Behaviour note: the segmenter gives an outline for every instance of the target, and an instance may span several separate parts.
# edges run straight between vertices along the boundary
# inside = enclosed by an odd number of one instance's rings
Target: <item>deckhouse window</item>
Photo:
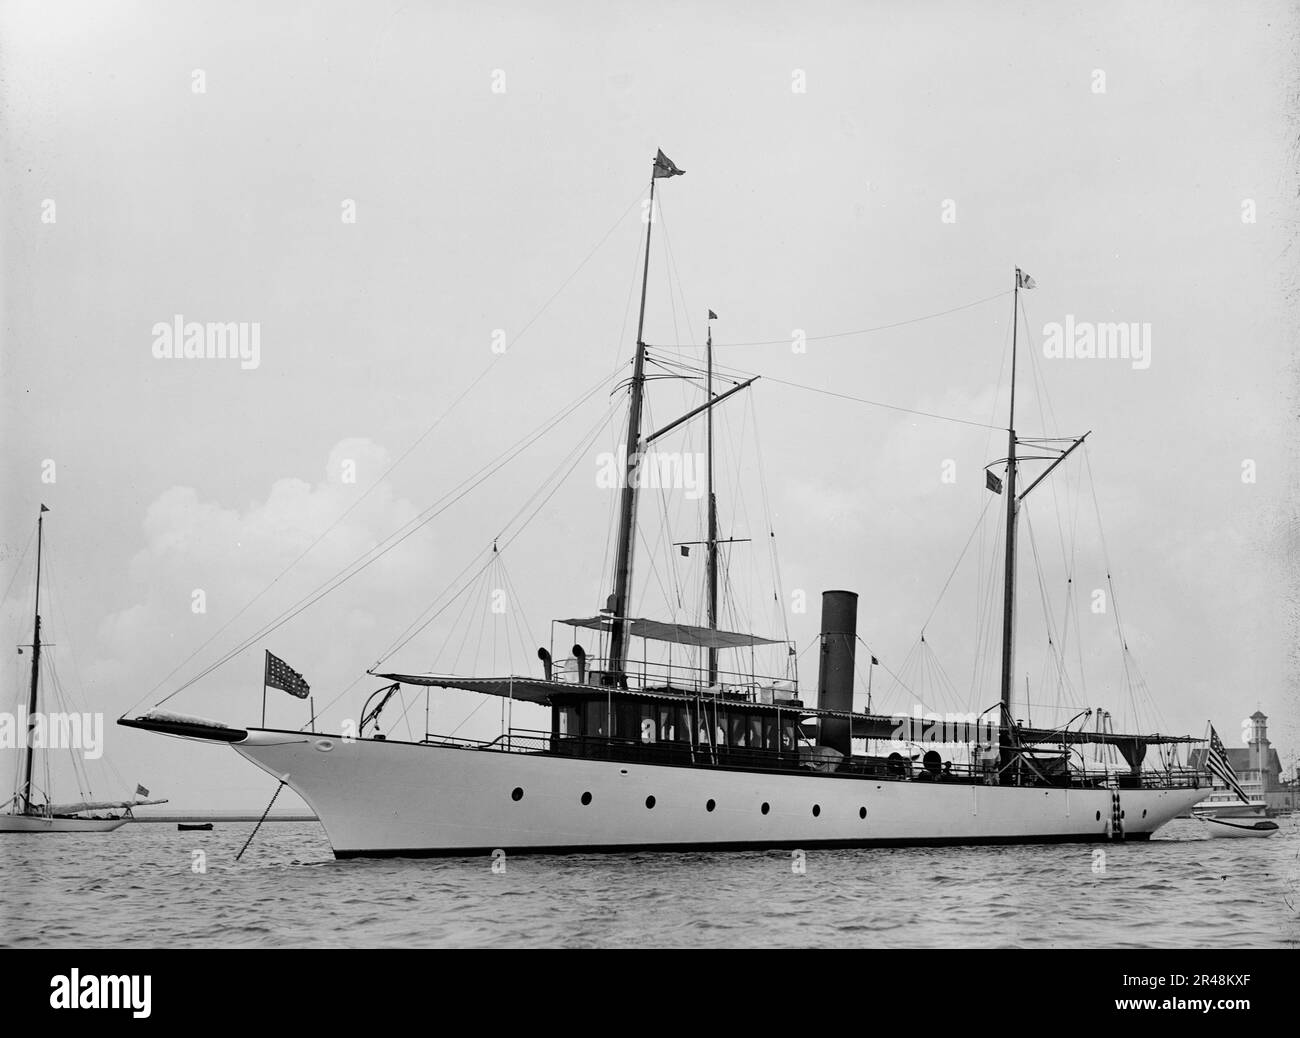
[[[589,700],[583,706],[583,735],[590,737],[608,737],[607,722],[607,703],[602,700]]]
[[[556,726],[555,733],[560,736],[576,736],[580,732],[578,708],[573,706],[563,706],[557,708],[554,713]]]

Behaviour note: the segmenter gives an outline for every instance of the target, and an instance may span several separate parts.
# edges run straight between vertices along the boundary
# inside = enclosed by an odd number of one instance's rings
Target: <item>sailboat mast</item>
[[[39,603],[42,547],[43,537],[43,514],[38,516],[38,545],[36,569],[36,583],[35,612],[30,685],[28,708],[28,725],[24,748],[25,752],[23,796],[24,813],[31,813],[31,793],[34,758],[34,751],[32,745],[36,719],[40,650],[40,624]],[[41,508],[42,513],[46,510],[43,504]]]
[[[713,360],[710,322],[706,344],[706,374],[707,478],[708,516],[707,572],[708,580],[708,626],[710,630],[717,630],[718,583],[718,549],[717,508],[713,478],[714,456],[713,406]],[[708,650],[708,683],[711,688],[718,682],[718,649],[712,646]]]
[[[604,682],[620,688],[626,685],[628,590],[630,586],[634,543],[636,499],[635,474],[638,465],[644,390],[645,345],[643,335],[647,292],[651,234],[653,228],[655,177],[652,170],[637,340],[630,394],[629,416],[625,452],[625,470],[621,493],[618,537],[616,551],[614,589],[608,604],[612,617],[609,657]]]
[[[1016,469],[1015,396],[1018,311],[1018,296],[1021,280],[1021,271],[1017,268],[1015,272],[1015,286],[1013,294],[1013,342],[1008,430],[1008,451],[1005,490],[1007,495],[1003,619],[1003,635],[1001,681],[1001,693],[1002,715],[999,726],[1001,767],[1005,769],[1011,762],[1011,736],[1010,732],[1014,661],[1016,548],[1018,509],[1016,489]]]

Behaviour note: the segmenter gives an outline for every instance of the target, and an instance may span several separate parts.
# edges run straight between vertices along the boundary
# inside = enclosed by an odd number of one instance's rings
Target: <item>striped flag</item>
[[[1240,798],[1244,803],[1250,803],[1250,799],[1242,789],[1233,768],[1228,760],[1225,749],[1217,733],[1211,724],[1209,745],[1206,755],[1206,766],[1213,776],[1218,778]]]
[[[149,795],[149,790],[141,785],[137,784],[135,796],[142,798],[147,798]]]

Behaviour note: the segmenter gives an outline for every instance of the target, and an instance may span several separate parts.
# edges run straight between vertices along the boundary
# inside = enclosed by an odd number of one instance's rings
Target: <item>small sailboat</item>
[[[1225,818],[1206,816],[1201,819],[1206,824],[1208,835],[1212,838],[1266,838],[1275,834],[1280,828],[1277,822],[1268,819],[1250,820],[1246,818]]]
[[[44,513],[49,509],[43,503],[38,514],[35,611],[30,683],[25,715],[17,719],[15,730],[24,732],[22,747],[21,783],[0,814],[0,833],[111,832],[130,821],[132,809],[141,805],[167,803],[165,799],[147,800],[148,791],[138,785],[135,799],[110,801],[51,802],[47,790],[42,801],[34,784],[34,767],[38,740],[34,736],[41,716],[38,712],[40,685],[41,639],[40,592]]]

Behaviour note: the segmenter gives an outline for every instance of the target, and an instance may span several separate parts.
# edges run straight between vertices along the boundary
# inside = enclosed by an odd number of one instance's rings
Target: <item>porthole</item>
[[[1147,809],[1143,809],[1142,815],[1143,819],[1147,817]]]
[[[766,815],[770,812],[770,807],[769,803],[765,802],[761,806],[761,814]]]
[[[1125,818],[1126,814],[1125,810],[1121,810],[1120,816],[1121,820]]]
[[[706,803],[706,811],[711,812],[715,811],[716,804],[715,800],[709,799]]]
[[[646,797],[645,803],[646,809],[653,809],[656,803],[656,798],[652,795]]]
[[[515,787],[512,792],[511,795],[512,800],[519,801],[523,798],[524,793],[522,787]]]
[[[1101,820],[1101,812],[1097,810],[1096,815],[1096,820],[1099,821]]]
[[[859,812],[859,818],[864,820],[867,816],[867,810],[865,806],[861,806]]]
[[[812,813],[813,817],[819,817],[821,810],[820,805],[815,804],[812,808]]]
[[[592,798],[592,794],[588,791],[582,794],[581,798],[581,802],[583,806],[590,805]]]

